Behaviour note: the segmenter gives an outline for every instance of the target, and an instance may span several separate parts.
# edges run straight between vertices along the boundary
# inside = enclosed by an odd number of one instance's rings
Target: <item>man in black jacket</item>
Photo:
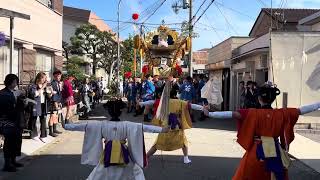
[[[17,167],[22,167],[22,164],[16,162],[16,157],[21,155],[22,135],[22,130],[20,126],[20,122],[22,117],[20,112],[23,108],[21,101],[17,100],[14,93],[16,88],[19,81],[18,77],[13,74],[8,74],[5,79],[5,88],[0,91],[0,133],[5,137],[3,150],[4,154],[5,163],[3,171],[15,172]]]

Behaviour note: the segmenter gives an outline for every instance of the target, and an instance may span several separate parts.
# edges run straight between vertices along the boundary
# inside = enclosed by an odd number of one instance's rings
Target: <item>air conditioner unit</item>
[[[268,55],[262,55],[261,54],[260,59],[257,64],[256,69],[267,69],[268,67]]]

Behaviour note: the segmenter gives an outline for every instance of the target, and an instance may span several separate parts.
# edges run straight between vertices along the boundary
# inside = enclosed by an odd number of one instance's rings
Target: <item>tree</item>
[[[116,64],[117,60],[117,44],[115,40],[115,36],[109,32],[105,31],[106,32],[100,32],[97,37],[100,41],[100,46],[98,47],[98,51],[101,55],[99,63],[99,67],[104,68],[107,73],[109,75],[108,84],[109,87],[110,83],[110,82],[113,75],[114,68]]]
[[[134,41],[132,36],[130,34],[128,38],[128,39],[122,42],[123,48],[122,55],[121,53],[121,58],[123,62],[123,68],[122,68],[124,72],[129,72],[130,70],[133,74],[134,72],[133,68],[134,56]],[[140,60],[140,56],[138,52],[137,50],[137,57],[136,55],[137,63],[137,70],[140,68],[138,68],[140,63],[138,63],[138,60]]]
[[[99,38],[96,37],[98,37],[100,32],[95,25],[87,24],[85,24],[76,29],[75,34],[76,35],[70,38],[73,48],[77,50],[78,51],[76,51],[78,55],[86,55],[92,59],[93,72],[94,76],[96,73],[96,69],[99,62],[99,55],[98,48],[101,42]]]
[[[84,69],[81,67],[87,64],[86,63],[83,59],[78,56],[72,56],[72,58],[71,56],[67,62],[67,66],[68,74],[69,74],[75,77],[79,80],[83,80],[85,77],[84,73],[85,73]]]
[[[190,25],[188,21],[183,21],[181,27],[181,35],[184,37],[189,37],[189,31]],[[199,34],[193,31],[192,32],[192,37],[194,38],[198,38],[199,36]],[[192,28],[193,30],[195,29],[193,28]]]

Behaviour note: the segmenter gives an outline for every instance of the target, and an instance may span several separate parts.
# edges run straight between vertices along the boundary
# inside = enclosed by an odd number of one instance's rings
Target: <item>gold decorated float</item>
[[[147,33],[144,38],[138,35],[134,37],[134,41],[135,49],[139,50],[141,55],[144,60],[145,64],[142,69],[143,76],[144,75],[148,74],[153,75],[158,75],[161,77],[168,77],[169,75],[178,76],[182,75],[181,62],[181,58],[189,51],[190,41],[188,37],[183,37],[177,32],[165,26],[161,25],[158,29],[152,32]]]

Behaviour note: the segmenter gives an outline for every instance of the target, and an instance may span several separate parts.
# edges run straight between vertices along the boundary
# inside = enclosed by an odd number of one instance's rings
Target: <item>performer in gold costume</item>
[[[202,110],[202,106],[194,104],[191,104],[186,101],[181,100],[170,97],[171,83],[170,81],[167,81],[161,97],[161,99],[147,101],[145,102],[141,102],[140,105],[154,105],[155,111],[156,113],[152,121],[153,125],[164,127],[169,127],[170,131],[167,133],[161,133],[159,134],[155,143],[148,152],[147,155],[148,158],[154,154],[158,150],[167,151],[171,151],[179,149],[182,149],[184,156],[184,163],[191,163],[191,161],[188,157],[188,142],[184,130],[192,128],[192,124],[191,119],[189,112],[189,108],[196,110]]]

